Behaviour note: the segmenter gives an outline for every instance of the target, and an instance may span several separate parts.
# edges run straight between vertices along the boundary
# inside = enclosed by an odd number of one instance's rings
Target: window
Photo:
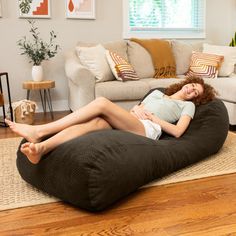
[[[124,38],[136,37],[145,38],[155,37],[158,38],[205,38],[205,0],[123,0],[123,34]]]

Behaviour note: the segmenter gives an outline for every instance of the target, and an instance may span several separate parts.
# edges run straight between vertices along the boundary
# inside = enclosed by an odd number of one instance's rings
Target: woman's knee
[[[88,104],[86,105],[90,105],[92,104],[96,106],[98,108],[103,108],[101,109],[105,108],[111,104],[112,102],[108,99],[104,97],[99,97],[97,98]],[[73,112],[76,113],[80,112],[80,109],[77,109]]]
[[[99,108],[103,110],[109,107],[109,106],[112,102],[108,99],[104,97],[99,97],[94,100],[94,101]]]
[[[95,127],[97,128],[95,129],[107,129],[112,128],[108,122],[102,118],[101,117],[97,117],[95,118],[92,120],[91,120],[90,124]]]

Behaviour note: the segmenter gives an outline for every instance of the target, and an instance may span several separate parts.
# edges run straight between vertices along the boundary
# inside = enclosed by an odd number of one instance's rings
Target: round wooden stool
[[[23,89],[26,89],[27,91],[27,100],[29,100],[31,90],[38,90],[40,95],[41,100],[44,113],[45,111],[46,113],[46,106],[48,103],[48,107],[51,115],[52,120],[54,118],[53,113],[52,103],[51,98],[50,90],[51,88],[55,88],[55,81],[50,80],[40,81],[40,82],[29,80],[31,81],[27,81],[23,82]]]

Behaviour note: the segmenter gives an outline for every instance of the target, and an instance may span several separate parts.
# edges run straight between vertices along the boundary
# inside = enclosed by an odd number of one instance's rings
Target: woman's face
[[[203,94],[203,86],[201,84],[195,83],[189,83],[185,85],[184,85],[181,90],[184,96],[185,100],[191,100]]]

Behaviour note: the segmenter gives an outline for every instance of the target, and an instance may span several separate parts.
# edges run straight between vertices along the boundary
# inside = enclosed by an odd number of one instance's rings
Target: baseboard
[[[52,105],[53,111],[63,111],[70,110],[68,103],[68,100],[59,100],[55,101],[52,101]],[[43,110],[42,106],[41,101],[37,101],[36,104],[37,102],[38,109],[34,112],[38,113],[43,112]],[[9,106],[9,104],[5,104],[5,109],[6,113],[7,113]],[[3,112],[1,108],[0,110],[0,117],[4,116],[3,115]],[[46,110],[49,111],[48,106],[47,104]]]

